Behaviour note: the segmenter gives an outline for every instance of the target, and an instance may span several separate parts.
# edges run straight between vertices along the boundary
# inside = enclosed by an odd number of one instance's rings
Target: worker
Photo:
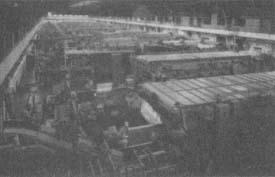
[[[97,121],[97,119],[96,115],[94,111],[90,111],[86,119],[82,120],[81,125],[83,129],[89,138],[91,138],[97,145],[101,145],[104,141],[103,130],[102,128]]]
[[[65,119],[61,119],[57,121],[56,121],[54,125],[54,127],[56,130],[56,137],[59,139],[65,140],[63,139],[65,139],[65,135],[63,134],[67,134],[67,126],[66,128],[67,123]]]
[[[98,103],[97,108],[98,113],[104,113],[104,104],[99,104]]]
[[[77,152],[79,136],[80,132],[78,121],[72,114],[68,122],[67,123],[67,130],[65,130],[67,133],[69,137],[68,138],[69,140],[72,144],[73,152]]]
[[[13,107],[14,109],[14,94],[12,90],[13,89],[8,88],[6,91],[4,99],[5,101],[5,107],[7,111],[7,114],[9,119],[14,119],[15,117],[14,112],[15,114]]]
[[[62,85],[63,89],[59,92],[61,93],[57,94],[56,102],[60,103],[64,103],[70,99],[71,95],[71,79],[70,81],[71,77],[70,74],[66,74],[65,79],[66,80],[62,83],[63,87]]]
[[[27,107],[30,113],[30,115],[33,121],[36,123],[40,124],[42,120],[42,100],[40,95],[39,95],[37,86],[32,86],[30,90],[30,94],[28,95],[27,102]]]
[[[54,117],[54,101],[55,101],[52,95],[48,95],[46,98],[43,110],[44,111],[43,118],[46,119],[50,119]]]
[[[110,122],[109,123],[106,119],[107,117],[105,113],[104,106],[103,104],[98,104],[96,107],[96,114],[98,121],[99,122],[101,126],[106,127],[108,127]]]
[[[125,99],[129,108],[134,110],[139,111],[141,107],[142,103],[142,100],[136,93],[132,92],[130,93],[127,95],[126,95]]]
[[[143,43],[139,43],[139,51],[140,53],[144,53],[145,44]]]
[[[8,87],[5,93],[5,98],[4,96],[6,109],[7,111],[9,120],[10,119],[15,119],[15,112],[14,108],[15,104],[15,97],[16,87],[16,83],[11,79],[13,78],[9,76],[8,79]]]
[[[93,80],[90,79],[85,86],[85,88],[87,92],[87,100],[91,100],[89,101],[93,100],[94,96],[95,96],[95,92],[96,88],[94,87],[96,87],[93,81]]]
[[[80,117],[81,121],[86,119],[89,113],[89,112],[92,108],[92,103],[90,101],[86,101],[86,102],[79,104],[78,113],[78,114]]]
[[[178,131],[184,134],[186,134],[188,130],[187,118],[186,113],[182,110],[181,105],[179,102],[177,102],[174,104],[174,108],[175,112],[177,112],[179,120],[177,125],[174,126],[179,126],[178,129],[179,127]]]
[[[28,107],[26,106],[23,111],[22,116],[21,116],[23,121],[30,121],[31,119],[31,113]]]
[[[69,90],[70,92],[71,88],[71,76],[68,72],[65,76],[65,80],[64,87],[65,90]]]
[[[78,139],[80,131],[80,127],[79,126],[80,122],[78,112],[78,104],[77,93],[74,91],[72,91],[70,95],[71,95],[69,101],[69,108],[70,110],[69,119],[67,123],[67,128],[69,129],[65,131],[68,131],[69,139],[72,143],[73,145],[73,149],[75,153],[77,148],[78,143]]]
[[[42,72],[41,63],[39,62],[38,61],[35,65],[34,71],[35,81],[37,82],[41,82],[41,81],[42,77],[41,79]]]
[[[122,126],[118,133],[118,134],[121,139],[119,143],[121,146],[122,144],[122,147],[126,148],[128,144],[128,138],[129,124],[126,120],[124,123],[124,126]]]
[[[114,125],[118,128],[123,126],[123,122],[124,122],[122,115],[119,109],[115,107],[116,108],[112,108],[112,110],[110,112],[111,121],[113,122],[113,126]]]
[[[69,104],[70,104],[73,115],[76,116],[78,115],[78,102],[77,93],[74,91],[72,91],[71,94],[71,96],[69,100]]]

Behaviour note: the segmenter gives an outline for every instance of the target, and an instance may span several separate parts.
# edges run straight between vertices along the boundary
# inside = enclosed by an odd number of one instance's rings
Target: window
[[[262,48],[260,47],[254,47],[254,50],[257,52],[262,52]]]
[[[217,42],[220,43],[225,43],[226,42],[226,38],[223,36],[217,36]]]
[[[194,17],[191,17],[189,22],[190,26],[193,26],[194,22]]]
[[[225,25],[225,18],[226,18],[223,13],[219,13],[217,17],[217,25]]]
[[[245,26],[245,24],[246,22],[244,18],[235,18],[234,22],[236,23],[233,23],[237,26]]]
[[[203,18],[203,23],[206,24],[211,24],[211,15],[207,15],[207,16]]]

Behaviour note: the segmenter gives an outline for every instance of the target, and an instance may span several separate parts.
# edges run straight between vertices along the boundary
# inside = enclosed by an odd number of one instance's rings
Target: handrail
[[[102,17],[98,17],[94,18],[98,21],[105,22],[111,22],[121,24],[125,24],[142,26],[153,27],[157,27],[167,29],[196,32],[212,34],[228,36],[235,36],[247,38],[264,40],[271,41],[275,41],[275,34],[260,33],[248,32],[240,31],[236,31],[221,29],[214,29],[206,28],[194,27],[178,25],[173,23],[161,23],[153,21],[148,21],[138,20],[140,21],[135,20],[131,20],[118,18]]]
[[[22,54],[27,48],[29,46],[30,42],[36,33],[41,27],[45,22],[44,20],[40,20],[30,32],[25,35],[25,36],[12,50],[3,60],[0,64],[0,73],[1,71],[0,78],[0,85],[2,85],[15,64],[20,58]]]

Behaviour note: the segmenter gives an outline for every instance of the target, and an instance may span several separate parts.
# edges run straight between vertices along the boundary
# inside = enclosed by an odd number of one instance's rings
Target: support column
[[[158,16],[155,16],[154,20],[157,24],[159,21]]]
[[[143,31],[146,32],[147,32],[147,27],[145,26],[143,26]]]
[[[272,15],[271,20],[271,33],[274,34],[275,34],[275,1],[273,1],[272,4],[271,11]]]
[[[119,53],[112,53],[112,58],[113,64],[112,68],[113,72],[112,73],[113,83],[114,87],[118,86],[123,83],[124,79],[124,68],[122,66],[123,54]]]

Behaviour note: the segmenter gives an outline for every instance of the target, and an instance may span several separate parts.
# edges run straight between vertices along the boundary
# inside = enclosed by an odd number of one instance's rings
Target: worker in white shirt
[[[79,108],[78,103],[77,93],[74,91],[71,92],[70,105],[72,109],[73,117],[74,115],[75,119],[78,114],[78,106]]]
[[[65,89],[71,90],[71,78],[70,74],[66,74],[65,79]]]

